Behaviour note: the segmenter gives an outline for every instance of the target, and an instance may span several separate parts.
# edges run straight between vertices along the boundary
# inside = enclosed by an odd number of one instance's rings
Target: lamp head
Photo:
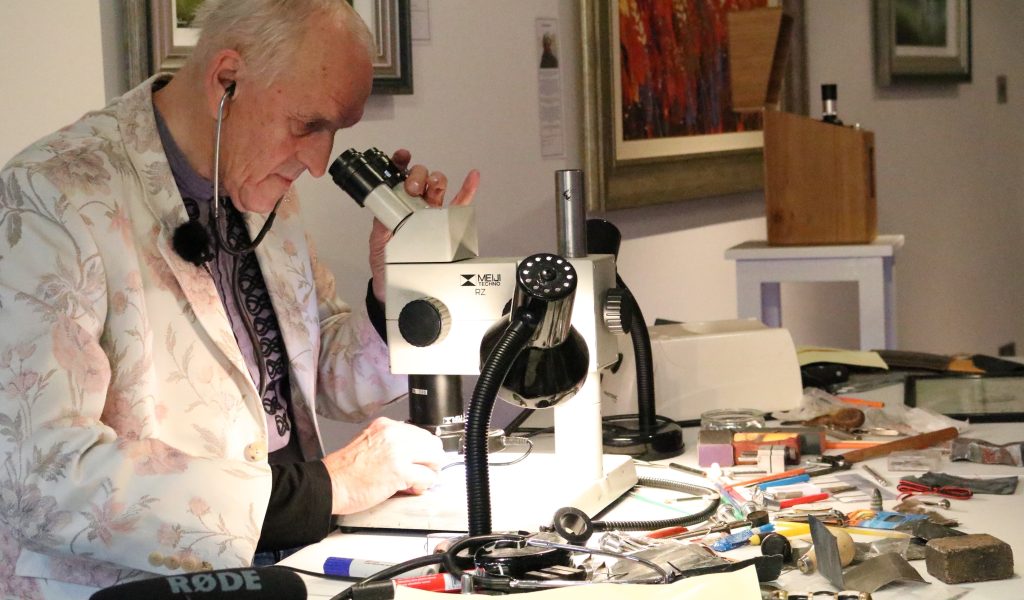
[[[589,368],[589,351],[583,338],[571,325],[573,303],[578,283],[576,271],[567,259],[553,254],[543,253],[524,258],[517,267],[516,285],[511,312],[508,316],[492,326],[484,337],[481,346],[481,359],[486,360],[512,318],[532,319],[536,321],[536,328],[528,344],[517,356],[503,382],[499,396],[510,403],[529,408],[548,408],[575,394],[585,381]]]

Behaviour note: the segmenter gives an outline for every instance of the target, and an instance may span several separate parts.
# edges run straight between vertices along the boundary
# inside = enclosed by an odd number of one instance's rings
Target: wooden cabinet
[[[873,242],[877,233],[877,205],[875,189],[874,136],[872,132],[857,128],[830,124],[806,117],[768,109],[764,113],[764,148],[766,209],[768,242],[773,245],[800,245],[866,243]]]

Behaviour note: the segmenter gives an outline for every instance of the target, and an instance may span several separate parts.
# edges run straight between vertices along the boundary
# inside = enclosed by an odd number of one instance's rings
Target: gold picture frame
[[[161,72],[173,73],[181,67],[194,46],[197,35],[196,30],[179,26],[176,19],[174,0],[123,0],[128,58],[127,79],[128,87],[132,88],[153,74]],[[413,94],[410,0],[355,0],[351,2],[367,23],[374,37],[374,94]]]
[[[584,144],[583,155],[589,210],[604,211],[631,208],[698,198],[758,190],[763,187],[762,145],[740,149],[724,149],[708,143],[698,152],[637,158],[616,156],[616,147],[622,136],[616,133],[616,94],[622,93],[615,85],[615,70],[622,66],[615,63],[616,49],[612,27],[616,22],[620,3],[600,0],[582,0],[581,27]],[[806,51],[804,37],[803,0],[783,0],[782,7],[793,19],[793,31],[785,77],[783,106],[791,112],[807,114]]]

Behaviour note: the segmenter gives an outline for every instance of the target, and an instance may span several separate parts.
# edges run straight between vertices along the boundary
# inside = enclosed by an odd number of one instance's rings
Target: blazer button
[[[246,446],[245,451],[245,456],[248,461],[253,462],[261,462],[267,459],[267,447],[266,443],[262,441],[258,441]]]

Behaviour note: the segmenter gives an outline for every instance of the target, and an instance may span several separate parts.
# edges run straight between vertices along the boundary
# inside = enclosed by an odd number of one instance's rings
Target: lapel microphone
[[[216,248],[222,249],[234,256],[244,255],[252,251],[260,244],[276,218],[276,212],[283,198],[279,199],[255,239],[250,243],[234,249],[225,242],[220,223],[219,172],[219,163],[221,140],[221,132],[225,105],[228,99],[233,97],[237,82],[231,82],[226,88],[219,102],[217,116],[214,153],[213,186],[214,190],[212,218],[214,235],[212,240],[206,227],[193,218],[175,228],[172,238],[172,245],[175,251],[180,257],[198,267],[202,266],[214,258]]]
[[[214,258],[214,253],[209,233],[199,221],[191,219],[176,228],[173,233],[172,244],[175,251],[180,257],[196,266],[200,267]]]

